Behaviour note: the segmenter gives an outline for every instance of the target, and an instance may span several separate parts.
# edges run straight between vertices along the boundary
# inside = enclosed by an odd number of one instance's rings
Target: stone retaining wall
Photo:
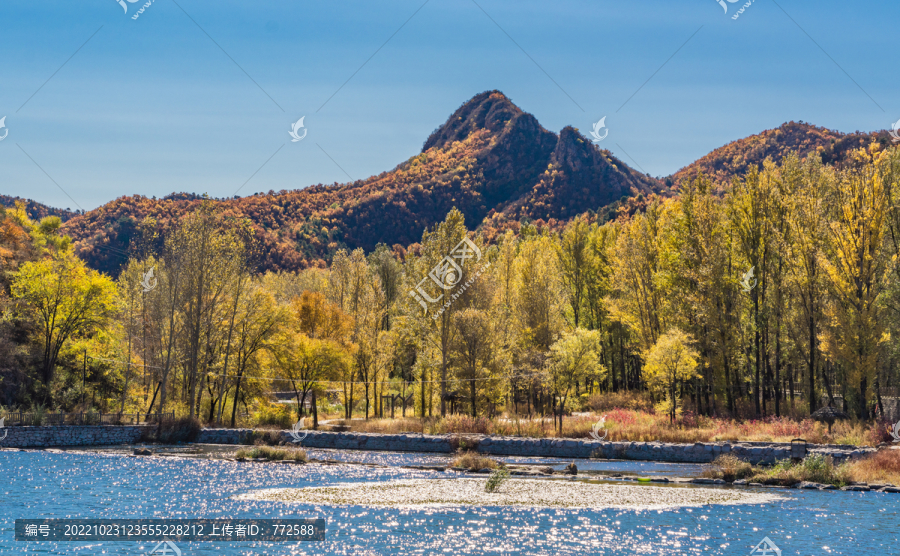
[[[727,442],[686,444],[669,444],[653,442],[604,442],[568,439],[532,439],[513,437],[491,437],[479,435],[464,435],[460,438],[452,435],[384,434],[309,431],[308,435],[299,445],[312,448],[450,453],[454,451],[454,446],[461,440],[485,454],[511,456],[620,459],[680,463],[709,463],[721,454],[732,454],[753,464],[769,464],[791,457],[791,444],[761,443],[731,443]],[[197,439],[198,443],[225,444],[250,444],[253,439],[253,429],[203,429]],[[809,445],[808,453],[832,456],[837,464],[874,452],[874,448],[831,445]],[[291,442],[292,438],[285,430],[281,435],[286,442]]]
[[[731,454],[754,464],[769,463],[792,457],[790,444],[744,443],[698,443],[693,445],[638,442],[601,442],[590,440],[558,439],[537,439],[475,435],[374,434],[366,433],[310,431],[299,445],[304,447],[358,450],[452,453],[462,442],[484,454],[503,456],[618,459],[680,463],[709,463],[721,454]],[[0,447],[32,448],[99,445],[133,444],[139,442],[143,430],[153,425],[127,426],[8,427],[0,430],[0,435],[7,432],[7,437],[0,442]],[[254,429],[203,429],[195,442],[210,444],[252,444],[255,437]],[[828,445],[809,445],[809,452],[832,456],[837,464],[873,452],[874,448]],[[286,430],[280,434],[287,443],[293,439]]]
[[[156,428],[152,425],[136,425],[132,426],[51,426],[29,427],[7,427],[0,430],[0,438],[6,433],[6,438],[0,441],[0,447],[32,448],[101,445],[134,444],[140,440],[142,431],[148,428]]]

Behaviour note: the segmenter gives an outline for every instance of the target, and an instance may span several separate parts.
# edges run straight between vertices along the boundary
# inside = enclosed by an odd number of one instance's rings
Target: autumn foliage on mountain
[[[78,213],[67,209],[59,209],[48,206],[29,199],[21,198],[17,196],[0,195],[0,206],[11,208],[15,208],[18,203],[22,203],[24,210],[28,217],[34,220],[39,220],[47,216],[57,216],[63,221],[70,219]]]
[[[235,199],[205,199],[195,195],[179,194],[153,200],[139,195],[122,197],[65,223],[64,232],[74,238],[77,252],[90,266],[115,275],[130,253],[158,251],[161,239],[185,215],[197,209],[204,202],[214,203],[224,216],[244,223],[259,244],[259,270],[293,270],[313,266],[325,266],[339,249],[361,247],[369,252],[379,244],[407,246],[420,241],[423,230],[441,221],[454,206],[464,215],[466,224],[474,229],[484,222],[517,222],[524,220],[555,223],[639,194],[649,195],[662,189],[660,182],[636,172],[610,154],[595,147],[570,126],[558,136],[542,127],[532,115],[524,112],[499,91],[487,91],[466,102],[426,140],[422,152],[387,172],[353,183],[314,186]]]
[[[794,153],[802,158],[817,152],[825,164],[833,164],[842,160],[848,151],[868,146],[873,142],[879,142],[883,148],[891,144],[891,139],[887,132],[862,133],[845,134],[805,123],[792,121],[774,129],[767,130],[755,135],[728,143],[678,171],[667,181],[675,184],[695,178],[701,171],[720,187],[731,182],[732,178],[742,176],[752,167],[758,168],[767,157],[780,162],[788,153]]]
[[[777,161],[790,151],[803,156],[816,151],[826,163],[838,162],[845,152],[872,142],[890,143],[887,134],[843,134],[803,123],[791,123],[723,146],[662,181],[639,172],[584,137],[577,129],[567,126],[558,135],[543,128],[533,115],[524,112],[499,91],[486,91],[466,102],[426,139],[422,151],[388,172],[350,183],[314,186],[231,199],[210,199],[191,193],[174,193],[159,200],[138,195],[121,197],[85,214],[53,209],[32,201],[26,203],[27,214],[35,220],[50,215],[61,217],[64,232],[74,239],[77,254],[93,268],[116,276],[127,257],[160,251],[162,239],[185,216],[207,202],[253,237],[257,246],[255,264],[259,270],[290,270],[327,266],[339,249],[360,247],[369,252],[382,242],[400,253],[421,240],[423,231],[441,221],[451,209],[458,208],[469,228],[479,228],[489,242],[507,230],[517,232],[524,223],[556,230],[578,215],[587,213],[587,220],[600,223],[643,211],[653,198],[671,196],[681,181],[705,172],[718,187],[760,165],[768,156]],[[11,208],[17,199],[3,197],[0,203]]]

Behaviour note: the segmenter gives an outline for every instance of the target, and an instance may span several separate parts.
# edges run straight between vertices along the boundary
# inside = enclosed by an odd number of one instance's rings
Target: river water
[[[38,518],[323,518],[327,524],[326,540],[317,542],[178,542],[183,555],[231,556],[244,555],[610,555],[749,555],[764,537],[769,537],[785,555],[900,555],[900,494],[776,490],[785,499],[767,504],[681,508],[661,511],[540,509],[516,507],[455,507],[439,506],[388,508],[295,505],[234,499],[238,495],[259,489],[314,486],[353,482],[378,482],[402,479],[451,479],[458,474],[404,469],[398,465],[424,465],[447,462],[443,455],[311,451],[311,456],[375,463],[386,467],[351,465],[287,465],[188,458],[136,458],[113,452],[0,451],[0,554],[111,555],[145,555],[153,549],[156,542],[30,542],[14,540],[14,519]],[[696,466],[626,462],[580,462],[579,467],[653,475],[690,476],[698,471]],[[509,458],[517,463],[564,465],[565,461],[537,458]],[[646,484],[634,488],[694,488]]]

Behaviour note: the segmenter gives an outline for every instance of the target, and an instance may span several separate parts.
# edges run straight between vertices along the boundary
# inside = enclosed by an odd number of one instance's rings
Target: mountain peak
[[[545,219],[566,219],[588,210],[596,210],[629,196],[648,195],[662,191],[662,184],[656,180],[634,170],[617,158],[609,150],[599,148],[572,126],[567,126],[560,131],[559,139],[550,159],[550,163],[532,190],[517,209],[518,216]]]
[[[465,103],[452,114],[445,123],[434,131],[427,139],[422,150],[424,152],[431,148],[441,148],[456,141],[462,141],[474,132],[483,129],[496,133],[501,132],[509,121],[526,114],[499,90],[491,90],[478,94]]]
[[[636,172],[604,150],[600,150],[570,126],[558,135],[542,127],[535,117],[519,108],[503,93],[493,90],[478,94],[458,108],[426,141],[423,152],[376,176],[346,184],[323,185],[234,199],[210,199],[190,194],[174,194],[165,198],[123,197],[86,214],[73,217],[63,228],[74,238],[76,251],[95,268],[117,275],[133,242],[145,228],[154,230],[154,236],[143,239],[160,249],[157,240],[202,202],[207,202],[236,217],[249,219],[261,254],[259,270],[290,270],[325,265],[341,248],[372,250],[379,244],[406,246],[420,240],[422,231],[442,221],[450,210],[458,208],[471,228],[481,225],[488,216],[565,219],[588,210],[614,212],[619,206],[605,207],[627,196],[654,192],[660,184]]]

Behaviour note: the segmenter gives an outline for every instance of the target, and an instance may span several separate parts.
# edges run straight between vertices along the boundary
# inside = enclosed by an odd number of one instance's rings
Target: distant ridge
[[[691,179],[701,171],[720,186],[729,183],[733,177],[744,175],[751,166],[759,166],[769,156],[775,161],[779,161],[790,152],[797,152],[802,158],[814,152],[819,153],[825,163],[833,163],[840,160],[849,149],[858,148],[876,141],[886,147],[891,144],[890,137],[886,131],[868,133],[858,132],[851,134],[846,134],[802,122],[793,122],[729,143],[715,150],[670,176],[669,183],[678,183],[685,179]]]
[[[38,220],[47,216],[57,216],[64,222],[75,216],[78,213],[68,209],[61,209],[50,207],[32,200],[16,196],[0,195],[0,205],[9,208],[15,208],[17,202],[25,203],[26,212],[31,219]]]
[[[73,237],[77,253],[96,269],[115,275],[141,242],[141,249],[160,249],[163,236],[185,215],[205,203],[213,204],[228,217],[246,220],[260,248],[259,270],[296,270],[307,267],[327,265],[338,249],[362,248],[369,252],[382,242],[401,252],[420,241],[423,231],[443,220],[452,207],[461,210],[470,229],[480,228],[490,240],[504,229],[518,229],[523,221],[556,228],[579,214],[590,213],[594,221],[603,221],[640,210],[655,197],[675,194],[678,183],[703,171],[721,187],[769,157],[779,161],[787,152],[819,153],[826,163],[839,162],[847,150],[875,141],[891,144],[886,132],[845,134],[797,121],[724,145],[661,181],[634,169],[568,125],[558,135],[542,127],[534,116],[522,110],[496,89],[477,94],[462,105],[426,139],[421,152],[386,172],[350,183],[314,186],[231,199],[214,199],[191,193],[173,193],[159,200],[138,195],[121,197],[83,215],[27,201],[32,218],[54,214],[65,220],[63,231]],[[4,205],[11,206],[16,198],[0,197]]]
[[[568,218],[584,211],[596,210],[623,197],[663,191],[662,183],[636,172],[606,151],[601,151],[569,126],[558,135],[542,127],[534,116],[520,109],[499,91],[485,91],[463,104],[426,139],[421,152],[387,172],[351,183],[315,186],[235,199],[206,199],[196,194],[176,193],[157,200],[135,195],[121,197],[83,215],[74,216],[63,228],[75,240],[77,252],[93,267],[115,275],[139,239],[152,229],[156,243],[182,216],[206,202],[215,204],[231,217],[248,219],[261,246],[260,270],[290,270],[325,265],[339,248],[373,250],[378,243],[406,247],[419,241],[424,230],[443,220],[454,206],[464,214],[468,227],[477,228],[490,214],[506,214],[509,218],[535,220]]]

